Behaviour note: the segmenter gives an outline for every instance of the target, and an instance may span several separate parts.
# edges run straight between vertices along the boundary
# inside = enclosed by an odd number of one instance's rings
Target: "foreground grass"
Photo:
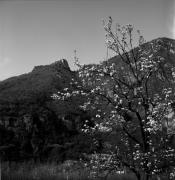
[[[7,163],[3,163],[2,166],[2,180],[92,180],[92,178],[89,178],[90,172],[86,169],[81,168],[77,165],[70,167],[64,164],[60,164],[60,165],[52,163],[42,164],[34,164],[30,162],[26,163],[22,163],[18,164],[13,163],[11,164]],[[120,174],[122,175],[117,174],[112,176],[107,179],[110,180],[135,180],[135,177],[132,175],[128,175]],[[100,180],[100,178],[97,179]]]
[[[53,163],[42,164],[38,164],[34,165],[34,164],[29,162],[29,163],[14,164],[4,163],[2,166],[2,179],[7,180],[41,180],[39,179],[46,180],[60,180],[75,179],[79,180],[80,179],[85,179],[88,175],[82,170],[72,171],[69,169],[65,169],[67,168],[62,166],[64,165],[57,165]]]

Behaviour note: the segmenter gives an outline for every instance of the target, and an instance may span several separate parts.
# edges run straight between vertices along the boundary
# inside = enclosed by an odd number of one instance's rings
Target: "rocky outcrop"
[[[55,71],[56,70],[65,71],[69,70],[67,71],[71,71],[68,63],[66,59],[62,59],[57,61],[56,61],[53,63],[49,65],[45,65],[35,66],[33,70],[31,71],[34,73],[45,71],[50,70],[51,72],[51,70]]]

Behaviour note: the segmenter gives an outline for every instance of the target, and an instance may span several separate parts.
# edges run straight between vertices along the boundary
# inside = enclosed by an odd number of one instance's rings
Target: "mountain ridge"
[[[34,67],[32,71],[28,73],[13,77],[7,79],[0,82],[0,99],[8,96],[8,94],[12,96],[16,94],[20,96],[22,92],[26,92],[29,94],[33,91],[52,91],[52,93],[63,86],[67,86],[74,75],[74,72],[70,70],[68,63],[65,59],[61,59],[63,60],[57,61],[49,65],[43,65]]]
[[[0,132],[0,145],[16,144],[16,148],[11,151],[10,150],[11,156],[7,150],[6,158],[19,158],[24,159],[29,157],[34,157],[43,155],[45,149],[51,144],[61,144],[64,148],[64,144],[74,141],[74,154],[69,149],[63,151],[63,149],[51,149],[56,151],[53,158],[57,157],[64,160],[67,158],[72,158],[73,154],[77,155],[76,159],[80,154],[80,152],[84,152],[91,151],[89,142],[85,146],[84,142],[87,142],[87,137],[83,137],[80,132],[84,121],[88,120],[90,121],[93,115],[80,109],[79,106],[82,104],[83,98],[79,97],[73,98],[71,100],[62,102],[62,101],[52,99],[51,95],[66,88],[74,88],[71,83],[72,79],[76,79],[78,71],[72,71],[69,66],[67,60],[63,59],[48,65],[42,65],[34,67],[32,71],[28,73],[14,77],[12,77],[0,82],[0,128],[4,131]],[[164,38],[158,38],[144,44],[145,47],[149,46],[153,42],[160,43],[161,45],[158,53],[166,59],[166,62],[175,65],[175,40]],[[115,56],[108,60],[109,64],[105,62],[101,64],[96,64],[97,68],[103,69],[104,65],[109,65],[114,62],[118,63],[119,57]],[[94,64],[84,65],[84,68],[93,66]],[[155,89],[158,90],[157,82],[155,82]],[[18,134],[18,136],[12,136],[12,134]],[[25,135],[23,139],[21,139],[21,135]],[[48,157],[45,153],[43,157]],[[118,64],[118,68],[120,68],[120,64]],[[32,144],[34,140],[36,143]],[[78,143],[80,139],[81,143]],[[66,151],[67,155],[64,155]],[[36,151],[37,149],[41,151]]]
[[[6,79],[0,81],[0,83],[4,81],[9,80],[9,79],[19,77],[19,76],[28,74],[32,72],[39,71],[48,67],[48,68],[51,67],[49,68],[53,67],[64,68],[70,71],[72,71],[70,67],[69,66],[68,61],[65,59],[62,59],[58,60],[50,64],[44,65],[40,65],[34,66],[34,67],[30,72],[22,74],[15,76],[10,77]],[[173,39],[166,37],[160,37],[155,39],[154,39],[150,41],[144,43],[143,46],[148,44],[149,43],[156,41],[162,40],[165,44],[166,43],[172,42],[174,45],[175,48],[175,39]],[[109,60],[114,58],[117,56],[114,56],[108,59]],[[88,64],[86,65],[90,65],[92,64]],[[137,48],[136,46],[135,48]]]
[[[69,87],[72,78],[75,78],[77,71],[72,71],[66,59],[61,59],[50,64],[46,65],[35,66],[31,72],[17,76],[11,77],[2,81],[0,81],[0,100],[3,99],[7,98],[8,100],[9,96],[13,101],[14,97],[20,99],[21,96],[22,98],[22,94],[26,93],[26,96],[33,92],[34,91],[38,92],[47,91],[51,94],[57,91],[58,90],[64,89],[64,87]],[[157,38],[143,44],[142,46],[146,48],[148,46],[155,43],[160,44],[160,49],[158,53],[159,53],[165,58],[168,63],[175,65],[175,40],[169,38],[163,37],[161,38]],[[103,65],[109,64],[115,62],[120,64],[118,59],[120,58],[117,56],[115,56],[105,61],[102,62]],[[88,64],[84,66],[92,66],[92,64]],[[25,94],[23,97],[24,97],[25,100]],[[96,64],[97,66],[100,64]]]

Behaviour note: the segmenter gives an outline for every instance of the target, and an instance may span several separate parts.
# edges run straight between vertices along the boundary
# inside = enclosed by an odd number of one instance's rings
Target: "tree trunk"
[[[144,173],[142,177],[144,177],[140,179],[142,180],[149,180],[149,175],[146,173]]]
[[[1,170],[1,156],[0,159],[0,180],[1,180],[1,173],[2,175]]]
[[[145,180],[149,180],[149,176],[146,172],[145,179]]]
[[[141,174],[138,172],[135,173],[135,174],[137,178],[137,180],[141,180]]]

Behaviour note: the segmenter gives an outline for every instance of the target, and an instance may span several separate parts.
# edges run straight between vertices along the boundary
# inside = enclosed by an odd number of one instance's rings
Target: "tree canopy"
[[[84,110],[90,111],[94,113],[94,122],[95,126],[91,127],[85,125],[82,131],[93,135],[98,133],[105,134],[105,138],[102,139],[102,145],[103,149],[101,152],[108,154],[111,158],[107,158],[102,168],[110,172],[122,166],[135,173],[138,179],[145,177],[146,180],[151,176],[158,175],[165,173],[171,178],[173,169],[175,165],[175,150],[174,139],[175,135],[174,114],[175,76],[175,68],[173,63],[168,60],[175,52],[175,47],[170,43],[166,43],[160,38],[147,43],[139,31],[135,31],[134,27],[131,25],[122,26],[118,25],[113,29],[113,21],[110,16],[107,24],[104,20],[104,27],[106,34],[106,42],[109,49],[116,53],[117,56],[100,64],[84,65],[80,65],[77,58],[75,59],[79,66],[78,74],[78,78],[72,82],[76,86],[76,90],[65,89],[52,96],[56,99],[63,100],[78,96],[81,96],[85,101],[80,107]]]

